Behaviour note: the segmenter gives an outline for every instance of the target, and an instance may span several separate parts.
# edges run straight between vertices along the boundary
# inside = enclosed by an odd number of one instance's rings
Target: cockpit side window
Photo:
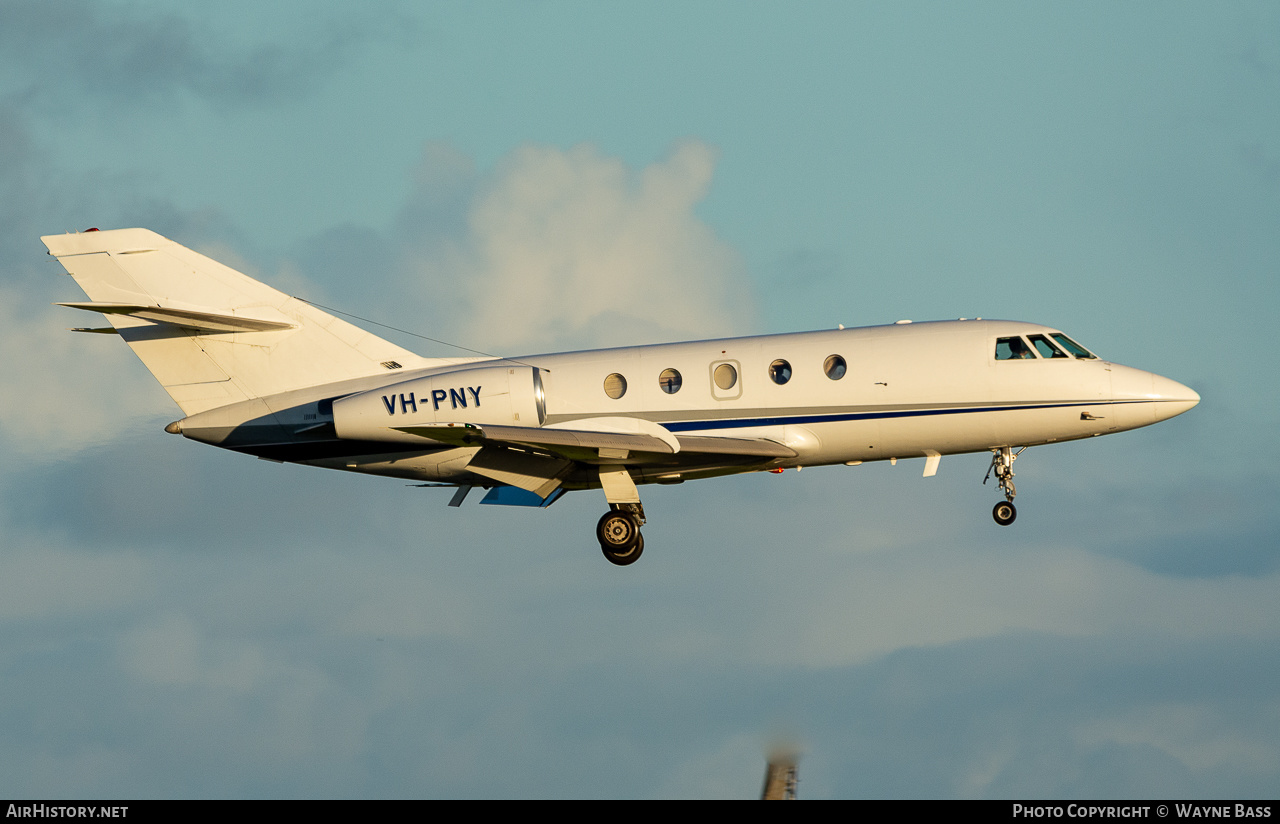
[[[1096,359],[1096,356],[1085,349],[1064,334],[1057,331],[1057,333],[1052,333],[1053,338],[1075,357],[1079,359]]]
[[[1038,334],[1029,336],[1030,341],[1039,353],[1042,358],[1056,358],[1069,359],[1067,354],[1052,343],[1045,335]]]
[[[996,345],[996,360],[1035,359],[1035,355],[1026,342],[1020,337],[1015,337],[998,338]]]

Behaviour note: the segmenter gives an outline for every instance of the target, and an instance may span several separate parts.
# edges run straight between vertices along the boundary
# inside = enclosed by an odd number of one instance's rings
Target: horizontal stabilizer
[[[296,328],[296,324],[241,315],[202,310],[108,302],[63,302],[56,305],[113,315],[122,315],[162,324],[166,324],[204,332],[249,332],[272,331]]]

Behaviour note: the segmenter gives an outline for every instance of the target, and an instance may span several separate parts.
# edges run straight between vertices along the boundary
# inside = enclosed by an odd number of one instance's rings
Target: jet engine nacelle
[[[466,423],[532,427],[541,425],[545,419],[545,400],[539,369],[527,366],[491,366],[440,373],[385,386],[338,399],[333,404],[333,420],[338,437],[345,439],[422,443],[422,437],[402,432],[399,428],[447,423]]]

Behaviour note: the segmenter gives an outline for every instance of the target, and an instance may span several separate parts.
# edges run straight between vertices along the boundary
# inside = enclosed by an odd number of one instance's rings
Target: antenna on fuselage
[[[486,357],[508,361],[527,366],[535,366],[526,362],[473,349],[457,344],[437,339],[408,330],[393,326],[331,307],[294,295],[293,298],[326,311],[341,315],[363,322],[439,344]],[[550,372],[551,370],[543,368],[543,371]]]

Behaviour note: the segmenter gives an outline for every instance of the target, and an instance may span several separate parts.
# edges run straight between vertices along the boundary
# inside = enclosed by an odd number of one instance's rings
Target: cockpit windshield
[[[1056,346],[1044,335],[1040,334],[1028,336],[1031,342],[1042,358],[1067,358],[1068,356],[1061,349]]]
[[[997,338],[994,358],[999,361],[1011,360],[1059,359],[1068,360],[1073,357],[1077,359],[1098,359],[1093,354],[1062,333],[1055,332],[1047,334],[1033,334],[1026,337],[1014,336]]]
[[[1015,336],[997,339],[996,360],[1035,359],[1035,355],[1025,341],[1020,337]]]
[[[1081,359],[1096,359],[1096,356],[1082,347],[1064,334],[1059,332],[1052,333],[1052,337],[1066,349],[1075,357]]]

